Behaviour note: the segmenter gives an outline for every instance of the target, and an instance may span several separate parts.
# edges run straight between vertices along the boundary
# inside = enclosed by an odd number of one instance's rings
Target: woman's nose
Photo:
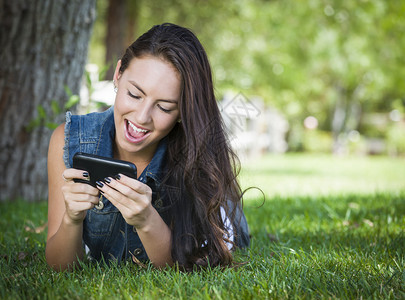
[[[151,117],[152,105],[150,102],[145,99],[140,103],[139,104],[137,112],[137,121],[139,124],[140,125],[149,123],[151,121]]]

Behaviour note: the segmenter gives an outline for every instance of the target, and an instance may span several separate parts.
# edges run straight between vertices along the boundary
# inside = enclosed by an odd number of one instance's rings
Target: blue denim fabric
[[[99,261],[102,257],[107,260],[115,260],[119,262],[123,259],[127,259],[133,254],[140,260],[147,260],[147,254],[134,227],[127,224],[118,209],[104,197],[102,197],[103,207],[101,210],[96,208],[87,211],[83,226],[83,240],[90,250],[90,256]],[[66,167],[70,168],[73,163],[73,157],[76,152],[84,152],[109,157],[113,157],[113,143],[115,136],[115,128],[114,123],[113,106],[106,111],[101,113],[93,113],[86,115],[72,115],[69,111],[66,116],[64,159]],[[163,139],[159,145],[155,154],[151,162],[139,177],[138,180],[151,186],[153,191],[152,198],[152,202],[158,211],[162,210],[163,205],[158,193],[155,192],[158,186],[165,155],[166,151],[166,143]],[[162,215],[165,221],[169,224],[167,217]]]
[[[146,252],[134,227],[127,224],[118,209],[103,196],[102,201],[104,205],[102,209],[93,208],[87,211],[83,226],[83,240],[90,250],[90,256],[97,260],[102,259],[120,261],[134,256],[141,261],[148,259]],[[73,157],[76,152],[83,152],[108,157],[113,157],[113,149],[115,133],[113,106],[104,112],[84,115],[73,115],[68,111],[66,115],[65,134],[64,161],[67,168],[71,168],[73,161]],[[159,193],[161,180],[164,174],[167,144],[165,137],[159,144],[152,160],[138,179],[152,188],[152,204],[166,223],[170,226],[171,218],[168,212],[169,202],[164,192]],[[236,213],[238,224],[234,224],[236,236],[236,244],[240,247],[247,247],[249,243],[248,229],[245,216],[239,208]]]

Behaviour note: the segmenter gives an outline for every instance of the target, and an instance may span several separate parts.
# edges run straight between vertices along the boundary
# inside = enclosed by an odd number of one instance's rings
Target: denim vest
[[[88,210],[83,224],[83,241],[90,251],[90,257],[96,259],[114,260],[118,262],[135,256],[138,260],[143,261],[148,259],[146,252],[134,227],[126,223],[118,209],[104,197],[100,196],[103,205]],[[65,134],[64,161],[67,168],[71,168],[73,164],[73,157],[76,152],[83,152],[108,157],[113,157],[113,148],[115,136],[115,131],[113,107],[101,113],[92,113],[85,115],[73,115],[68,111],[66,115]],[[164,169],[167,144],[165,137],[159,144],[152,160],[142,173],[138,180],[150,186],[152,190],[152,204],[166,224],[170,225],[171,221],[167,208],[169,204],[165,202],[165,197],[158,192]],[[240,247],[247,247],[250,241],[246,219],[242,211],[237,208],[236,217],[239,224],[235,226],[236,244]]]

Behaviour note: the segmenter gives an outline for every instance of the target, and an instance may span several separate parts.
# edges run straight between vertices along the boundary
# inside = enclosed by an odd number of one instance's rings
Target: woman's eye
[[[156,105],[160,108],[159,109],[166,113],[169,113],[173,110],[163,108],[160,104]]]
[[[129,91],[128,90],[128,95],[133,98],[138,100],[142,98],[139,96],[137,96],[133,94]]]

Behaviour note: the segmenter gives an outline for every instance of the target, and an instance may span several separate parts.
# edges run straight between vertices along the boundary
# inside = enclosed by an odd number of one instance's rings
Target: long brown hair
[[[232,255],[227,246],[227,229],[221,215],[221,207],[234,224],[234,210],[230,208],[240,205],[241,190],[236,177],[239,172],[239,161],[230,147],[223,122],[214,93],[211,69],[205,50],[197,38],[190,30],[173,24],[166,23],[153,27],[134,42],[127,50],[122,58],[120,72],[124,72],[133,57],[154,56],[171,63],[181,76],[181,96],[179,107],[181,120],[168,135],[167,174],[163,182],[171,202],[170,212],[172,216],[171,228],[172,232],[172,258],[184,269],[191,270],[198,266],[231,265]]]

